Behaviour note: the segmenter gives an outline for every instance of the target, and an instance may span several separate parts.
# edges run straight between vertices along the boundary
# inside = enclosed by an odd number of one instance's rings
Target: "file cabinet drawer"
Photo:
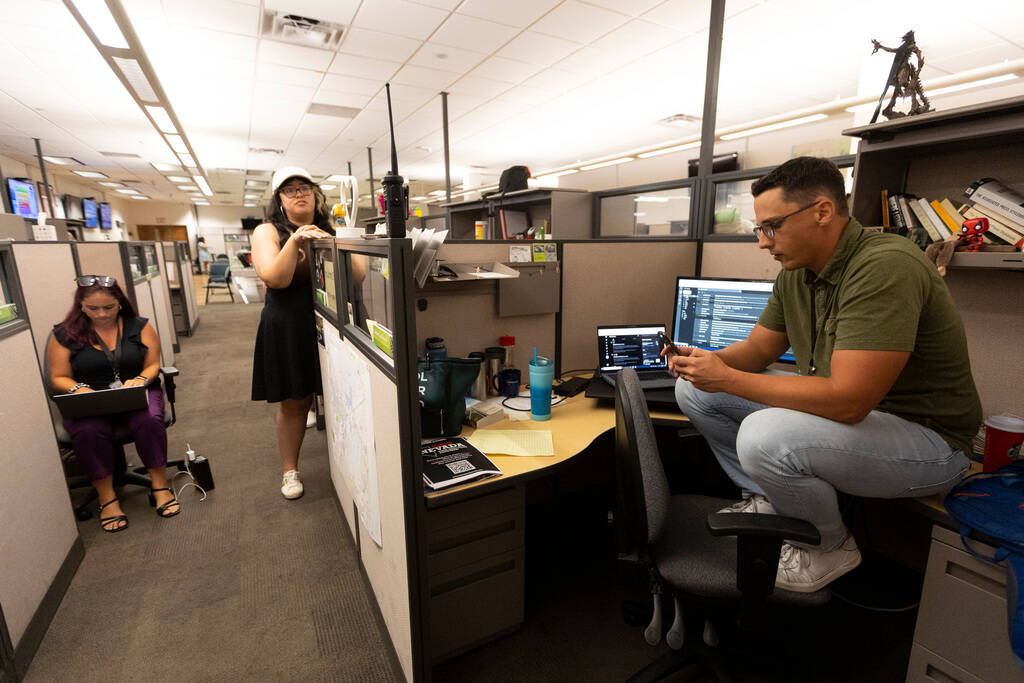
[[[985,682],[927,649],[919,644],[915,643],[911,653],[906,680],[907,683],[983,683]]]

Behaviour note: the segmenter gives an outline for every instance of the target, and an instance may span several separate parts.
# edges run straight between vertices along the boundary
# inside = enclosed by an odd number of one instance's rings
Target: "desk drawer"
[[[935,526],[914,637],[915,645],[919,645],[983,681],[999,682],[1024,681],[1024,672],[1016,662],[1010,646],[1007,630],[1006,573],[1003,567],[979,560],[960,548],[959,534]],[[973,547],[981,553],[991,554],[993,549],[976,542]]]
[[[520,548],[442,573],[431,576],[429,580],[430,600],[431,644],[434,662],[438,662],[475,647],[517,628],[523,622],[524,550]]]
[[[436,529],[432,528],[429,512],[428,519],[427,549],[428,557],[428,574],[432,576],[515,549],[522,549],[524,545],[525,509],[520,507],[483,517],[466,515],[460,525]]]
[[[981,679],[977,678],[964,670],[932,652],[916,642],[913,646],[908,667],[906,683],[986,683]]]

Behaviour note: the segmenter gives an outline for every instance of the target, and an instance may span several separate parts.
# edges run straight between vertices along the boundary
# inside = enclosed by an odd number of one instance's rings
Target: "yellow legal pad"
[[[497,454],[520,456],[554,456],[552,434],[551,430],[496,430],[482,429],[474,432],[466,441],[487,455]]]

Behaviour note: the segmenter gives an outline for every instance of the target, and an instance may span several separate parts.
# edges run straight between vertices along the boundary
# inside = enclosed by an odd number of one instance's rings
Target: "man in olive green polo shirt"
[[[774,513],[809,520],[822,533],[819,547],[782,546],[776,586],[802,592],[816,591],[860,564],[860,552],[839,516],[836,490],[859,496],[889,498],[922,496],[948,489],[966,473],[971,441],[981,422],[981,408],[971,373],[963,324],[945,284],[934,267],[908,238],[866,231],[848,213],[843,177],[827,159],[800,157],[779,166],[752,186],[759,249],[767,249],[782,267],[765,310],[747,339],[714,352],[685,348],[669,362],[677,377],[676,398],[682,410],[705,436],[723,469],[743,492],[745,499],[727,511]],[[763,372],[792,345],[799,375]]]

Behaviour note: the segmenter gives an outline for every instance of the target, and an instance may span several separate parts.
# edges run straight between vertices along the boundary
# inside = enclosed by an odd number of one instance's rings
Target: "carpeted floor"
[[[160,520],[148,505],[145,489],[129,486],[120,491],[131,528],[116,534],[101,533],[96,518],[79,523],[87,553],[25,678],[28,683],[112,681],[400,681],[402,676],[393,663],[358,566],[352,543],[332,497],[323,431],[307,430],[300,466],[307,493],[297,501],[286,501],[279,493],[280,467],[275,434],[275,407],[249,401],[252,349],[261,306],[212,302],[203,308],[196,336],[180,338],[177,423],[168,432],[171,459],[183,457],[187,442],[210,459],[216,487],[204,502],[191,487],[182,493],[183,512],[175,518]],[[175,480],[178,488],[187,480],[182,475]]]

